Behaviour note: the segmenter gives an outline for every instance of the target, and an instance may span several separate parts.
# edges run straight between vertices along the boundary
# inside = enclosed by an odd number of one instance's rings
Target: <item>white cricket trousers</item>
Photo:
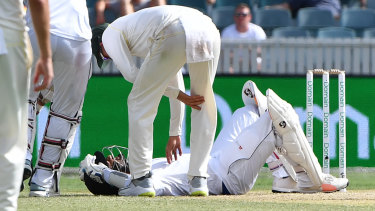
[[[186,38],[184,29],[180,22],[176,22],[166,27],[151,44],[150,50],[141,67],[128,98],[129,132],[129,162],[133,178],[138,178],[143,176],[151,170],[153,147],[153,122],[155,118],[160,100],[170,81],[177,73],[186,62]],[[190,138],[191,156],[188,174],[190,177],[195,176],[207,176],[207,168],[210,151],[213,143],[216,128],[217,114],[216,105],[212,86],[216,72],[220,51],[220,35],[218,31],[214,42],[214,59],[209,61],[188,64],[189,70],[191,94],[204,96],[205,101],[201,106],[201,111],[193,110],[191,116],[191,134]],[[216,27],[212,24],[207,30],[213,30],[217,31]],[[166,142],[158,140],[160,144],[166,145]]]
[[[52,82],[54,89],[54,93],[52,99],[51,110],[59,115],[62,115],[71,119],[77,118],[81,118],[81,112],[88,81],[91,76],[91,44],[90,40],[82,41],[73,40],[64,38],[51,34],[51,46],[53,54],[53,58],[54,78]],[[72,127],[71,123],[64,119],[52,116],[46,126],[46,130],[44,136],[46,136],[58,139],[63,139],[69,142],[65,151],[58,147],[46,146],[39,152],[39,158],[43,161],[48,162],[61,163],[60,171],[62,169],[65,161],[73,144],[75,133],[79,123]],[[42,186],[49,187],[52,185],[53,172],[42,169],[38,169],[32,178],[32,182]],[[37,47],[37,39],[35,33],[30,32],[30,39],[33,46]],[[39,92],[30,91],[29,100],[36,101]],[[32,153],[34,143],[34,139],[29,136],[30,153]],[[33,48],[33,52],[36,58],[39,56],[39,48]],[[30,118],[35,119],[35,111]],[[35,133],[32,132],[28,135]]]
[[[228,140],[220,144],[220,148],[216,148],[216,151],[213,153],[209,163],[210,171],[214,172],[212,177],[208,178],[209,189],[212,194],[244,194],[251,190],[257,178],[259,172],[261,168],[265,163],[268,157],[271,155],[275,148],[276,137],[272,128],[272,121],[267,111],[255,122],[250,126],[242,130],[238,137],[233,141]]]
[[[19,193],[22,180],[27,144],[27,102],[31,62],[32,57],[30,44],[26,32],[16,31],[0,28],[3,32],[7,50],[7,54],[0,54],[0,69],[1,73],[0,80],[0,115],[1,119],[0,128],[0,141],[1,145],[0,150],[0,210],[17,210],[17,200]],[[0,34],[0,45],[4,44],[1,40],[2,36]]]

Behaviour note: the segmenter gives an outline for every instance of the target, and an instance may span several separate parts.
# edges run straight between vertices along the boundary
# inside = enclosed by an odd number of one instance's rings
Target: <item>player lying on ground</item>
[[[336,178],[331,175],[323,173],[317,159],[308,143],[300,125],[298,116],[290,104],[281,99],[271,90],[267,90],[267,99],[261,94],[254,83],[250,81],[244,85],[244,94],[252,100],[247,102],[249,116],[253,117],[253,123],[239,132],[236,137],[225,139],[228,135],[228,125],[235,125],[244,116],[238,115],[243,107],[235,112],[230,123],[227,123],[219,135],[212,150],[208,168],[209,177],[208,182],[209,192],[214,195],[227,194],[245,194],[252,188],[257,178],[258,172],[275,149],[289,161],[296,173],[297,183],[288,181],[281,192],[300,192],[304,193],[323,192],[333,192],[347,187],[349,181],[345,178]],[[82,179],[93,194],[121,194],[121,189],[129,185],[131,180],[129,174],[112,169],[114,160],[110,157],[106,160],[97,151],[96,156],[87,155],[80,165],[80,174]],[[162,196],[167,195],[189,195],[189,189],[187,174],[189,162],[189,155],[183,155],[169,165],[165,158],[153,159],[152,168],[152,174],[156,195]],[[261,117],[256,117],[259,112]]]

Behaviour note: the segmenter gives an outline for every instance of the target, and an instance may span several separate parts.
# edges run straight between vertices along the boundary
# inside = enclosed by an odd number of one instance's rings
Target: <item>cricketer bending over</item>
[[[191,154],[188,173],[191,195],[207,195],[207,165],[215,134],[217,117],[216,104],[212,87],[218,63],[221,42],[219,32],[210,18],[197,10],[186,7],[171,5],[164,5],[141,10],[117,19],[109,25],[99,26],[93,29],[93,53],[97,59],[100,68],[107,59],[112,59],[115,64],[126,80],[134,84],[128,97],[129,133],[129,162],[132,178],[131,185],[121,191],[123,195],[131,195],[154,196],[155,192],[149,172],[151,171],[153,146],[153,122],[157,113],[157,108],[163,94],[172,99],[178,99],[181,92],[177,89],[169,89],[168,85],[177,78],[177,73],[184,64],[188,64],[192,96],[201,96],[204,102],[199,109],[193,109],[191,116],[191,134],[190,138]],[[173,150],[179,146],[181,130],[170,131],[170,139],[167,146]],[[133,56],[144,57],[144,61],[139,69],[134,65]],[[182,116],[183,108],[175,116]]]
[[[208,164],[208,185],[209,193],[214,195],[229,194],[235,195],[247,193],[254,185],[261,168],[276,148],[290,162],[297,174],[296,183],[287,176],[285,181],[276,179],[285,173],[282,168],[278,168],[279,173],[273,174],[275,178],[273,186],[274,192],[299,192],[303,193],[326,192],[333,192],[347,187],[349,181],[345,178],[336,178],[331,175],[322,173],[321,168],[306,139],[299,124],[298,117],[291,105],[281,99],[271,90],[267,90],[267,99],[263,96],[252,81],[247,81],[243,89],[243,96],[245,107],[236,110],[230,122],[225,125],[214,144]],[[129,174],[110,169],[113,165],[113,159],[109,158],[107,163],[103,156],[97,156],[87,155],[80,165],[80,176],[90,191],[95,194],[121,194],[121,190],[130,184],[131,180]],[[186,175],[189,163],[189,155],[183,155],[171,164],[168,164],[165,158],[159,158],[153,159],[152,168],[152,176],[157,196],[174,195],[189,195],[188,179]],[[243,125],[243,121],[251,122],[244,128],[233,126],[234,125]]]

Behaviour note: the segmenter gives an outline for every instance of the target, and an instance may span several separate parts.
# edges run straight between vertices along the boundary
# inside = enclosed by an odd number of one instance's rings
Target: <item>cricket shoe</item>
[[[30,160],[26,159],[25,160],[24,168],[23,177],[23,181],[31,177],[32,171],[32,165]]]
[[[58,196],[61,194],[58,192],[54,191],[53,185],[51,188],[47,188],[36,184],[36,183],[31,182],[30,187],[30,191],[29,196],[32,197],[51,197]]]
[[[280,178],[278,177],[274,177],[272,188],[272,192],[275,193],[292,193],[299,192],[299,190],[297,186],[297,182],[296,182],[289,176],[287,177]]]
[[[337,178],[329,174],[323,174],[323,183],[321,186],[321,191],[326,193],[339,191],[346,188],[349,184],[349,182],[347,178]]]
[[[326,174],[322,173],[323,180],[321,185],[319,186],[314,186],[308,176],[307,176],[306,172],[302,172],[304,173],[299,173],[297,174],[298,180],[298,192],[303,193],[313,193],[320,192],[327,193],[339,191],[346,188],[349,184],[349,182],[347,178],[337,178],[329,174]]]
[[[255,105],[258,107],[259,115],[262,115],[267,109],[267,99],[259,90],[254,82],[250,80],[248,80],[244,85],[242,91],[242,98],[245,105]]]
[[[296,181],[291,177],[290,176],[282,178],[274,177],[273,185],[272,188],[272,192],[275,193],[314,193],[321,192],[320,186],[314,186],[310,179],[305,171],[301,172],[296,173]]]
[[[21,184],[20,192],[23,191],[24,187],[24,181],[31,177],[32,171],[32,165],[31,160],[25,159],[24,169],[23,176],[23,180]]]
[[[118,194],[121,196],[138,196],[155,197],[155,190],[153,186],[152,177],[151,179],[152,175],[153,174],[149,173],[144,176],[140,178],[134,179],[133,179],[128,187],[122,188],[119,190]]]
[[[208,196],[209,194],[208,188],[207,185],[207,178],[203,177],[196,176],[189,182],[190,188],[190,196]]]

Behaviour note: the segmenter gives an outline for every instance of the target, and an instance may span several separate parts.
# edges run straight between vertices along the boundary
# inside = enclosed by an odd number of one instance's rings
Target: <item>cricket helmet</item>
[[[127,159],[125,157],[126,151],[127,153],[127,149],[128,148],[115,145],[111,146],[103,147],[102,151],[96,151],[94,154],[96,158],[95,159],[95,164],[103,163],[104,165],[108,166],[108,163],[105,155],[110,155],[114,158],[116,157],[116,159],[114,159],[113,165],[110,167],[114,170],[121,171],[121,172],[130,173]],[[84,182],[89,191],[95,195],[117,195],[119,190],[118,188],[113,186],[109,184],[104,181],[101,183],[91,178],[90,177],[90,176],[85,173],[84,176]],[[118,155],[116,156],[114,155],[118,153]]]

